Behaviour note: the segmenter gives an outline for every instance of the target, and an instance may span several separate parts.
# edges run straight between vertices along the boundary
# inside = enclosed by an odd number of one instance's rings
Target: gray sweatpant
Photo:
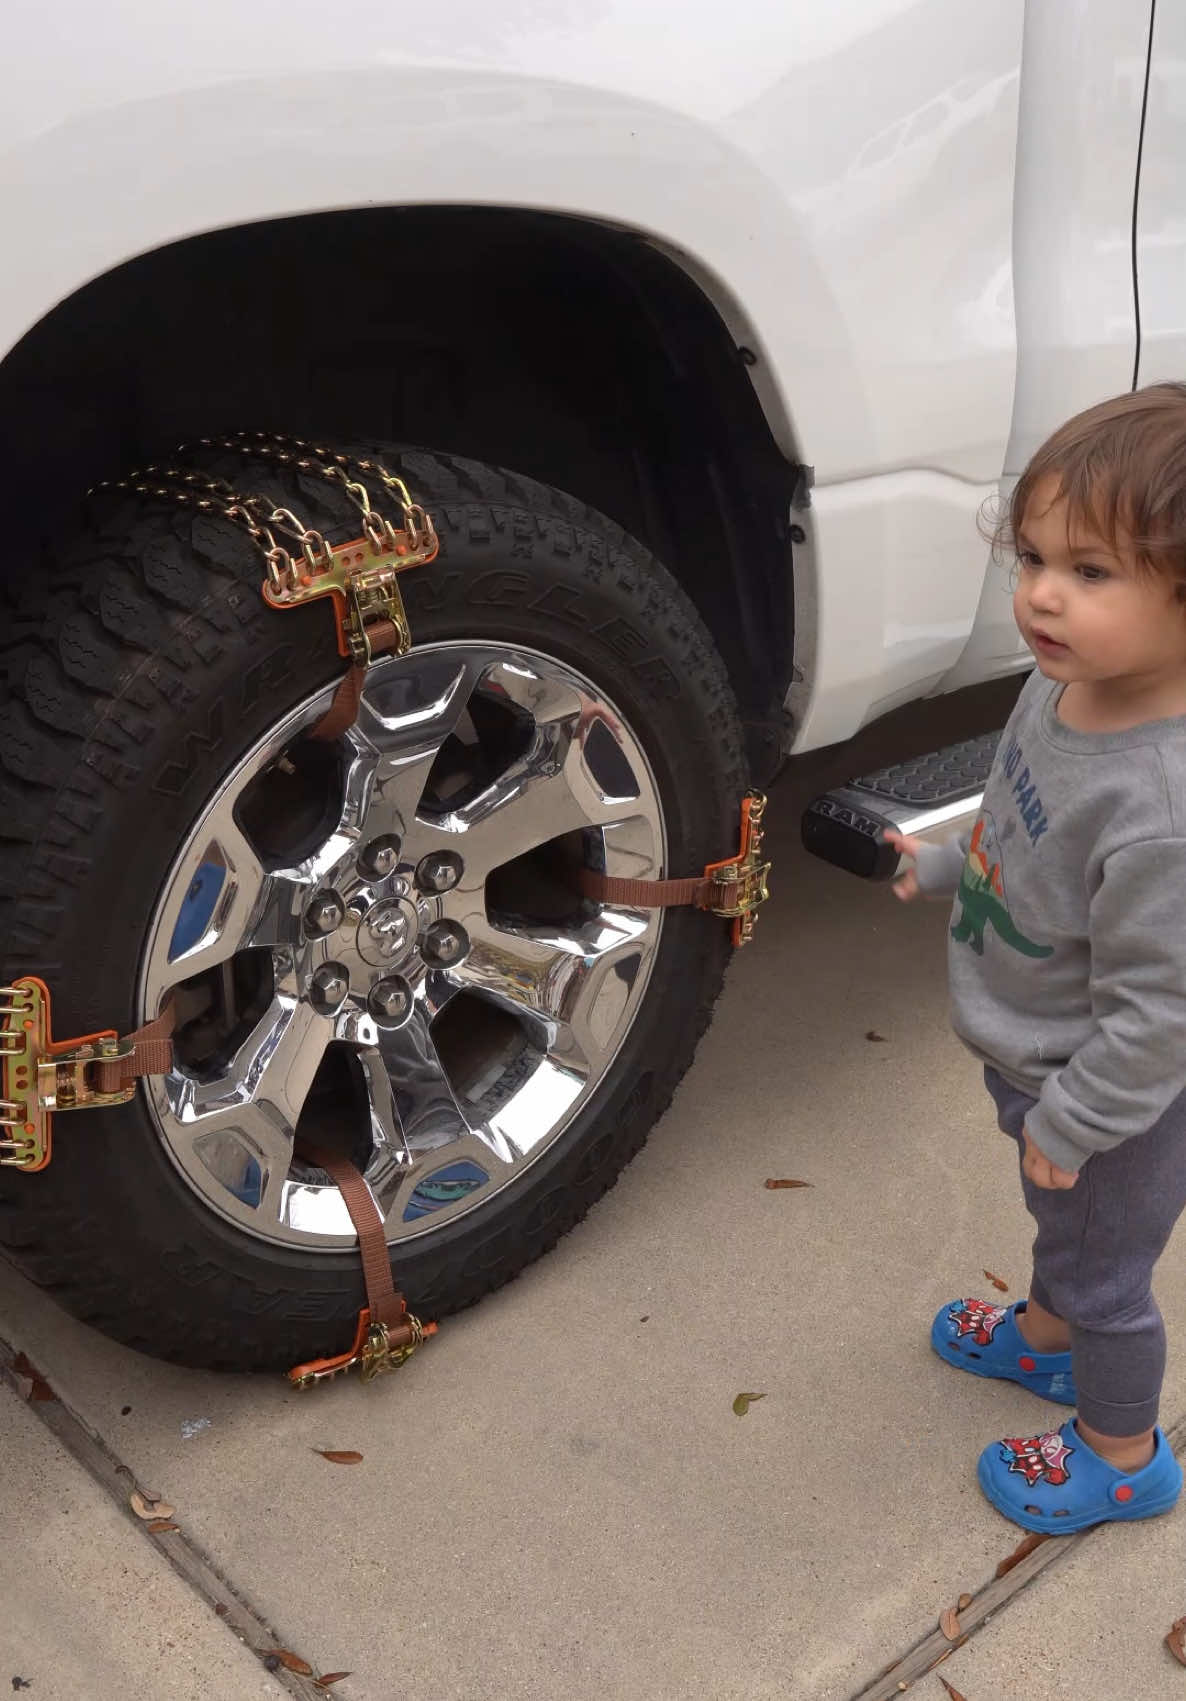
[[[1186,1093],[1182,1094],[1150,1130],[1086,1161],[1074,1189],[1043,1190],[1021,1176],[1026,1206],[1036,1222],[1031,1293],[1037,1303],[1069,1324],[1079,1414],[1090,1427],[1110,1436],[1137,1435],[1156,1423],[1166,1355],[1165,1329],[1151,1290],[1153,1270],[1186,1203]],[[1034,1100],[987,1067],[984,1080],[997,1106],[999,1126],[1023,1148],[1020,1134]]]

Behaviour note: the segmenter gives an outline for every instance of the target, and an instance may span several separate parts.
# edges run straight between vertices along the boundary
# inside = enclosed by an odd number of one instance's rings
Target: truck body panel
[[[772,434],[786,457],[814,467],[816,494],[795,559],[798,676],[789,693],[798,750],[839,740],[896,703],[1020,665],[1003,592],[976,529],[977,510],[1058,418],[1130,380],[1137,336],[1129,249],[1150,15],[1147,3],[1120,11],[1099,1],[847,0],[830,7],[737,0],[726,22],[708,0],[692,0],[675,15],[662,0],[606,0],[596,9],[451,0],[432,11],[346,0],[331,14],[305,0],[216,1],[182,15],[141,0],[54,15],[18,0],[8,19],[24,65],[0,115],[0,206],[11,240],[0,290],[0,349],[8,349],[60,300],[138,254],[205,231],[324,210],[376,206],[483,206],[550,210],[636,232],[686,267],[745,349]],[[1173,362],[1181,351],[1180,137],[1180,23],[1162,9],[1141,248],[1149,273],[1149,361]]]

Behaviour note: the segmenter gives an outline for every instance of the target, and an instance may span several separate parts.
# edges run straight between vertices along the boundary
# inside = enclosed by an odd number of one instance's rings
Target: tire
[[[255,890],[232,848],[241,829],[271,883],[325,837],[361,760],[356,745],[316,746],[302,736],[342,672],[324,602],[277,614],[262,603],[260,555],[231,523],[113,492],[92,499],[79,541],[19,596],[4,642],[9,683],[0,742],[0,960],[5,978],[35,972],[52,987],[54,1037],[139,1025],[195,950],[196,972],[179,982],[178,1080],[143,1082],[130,1105],[56,1119],[53,1163],[36,1176],[0,1168],[0,1247],[75,1315],[131,1347],[190,1366],[275,1369],[343,1350],[364,1297],[359,1260],[329,1177],[294,1157],[288,1175],[273,1100],[252,1106],[241,1128],[193,1138],[184,1106],[222,1104],[223,1083],[243,1084],[252,1023],[291,1018],[283,974],[308,975],[308,909],[293,949],[246,925],[230,969],[207,966],[188,919],[198,886],[186,869],[214,867],[231,912]],[[402,580],[415,648],[371,672],[390,701],[409,701],[458,659],[475,685],[464,728],[441,746],[417,809],[441,836],[504,805],[499,834],[528,823],[524,847],[484,877],[462,968],[423,970],[415,996],[439,983],[451,997],[467,972],[446,1071],[442,1016],[430,1029],[448,1081],[446,1131],[491,1127],[519,1103],[517,1080],[563,1081],[575,1108],[507,1137],[511,1158],[480,1156],[479,1182],[454,1166],[404,1209],[391,1238],[395,1279],[422,1318],[470,1305],[552,1246],[615,1180],[667,1105],[707,1025],[730,952],[727,923],[693,912],[609,912],[572,896],[573,859],[647,877],[697,871],[734,847],[745,774],[737,712],[720,660],[692,605],[665,569],[615,524],[570,497],[504,471],[424,450],[378,450],[435,517],[440,557]],[[350,1002],[340,1007],[302,1116],[329,1115],[329,1135],[365,1167],[388,1135],[363,1059],[404,1055],[413,1038],[366,1027]],[[293,510],[338,542],[358,533],[348,501],[332,486],[260,461],[206,450],[193,463]],[[563,751],[562,772],[592,773],[595,730],[600,764],[588,807],[601,820],[632,783],[639,813],[622,861],[613,829],[580,824],[539,840],[545,818],[564,826],[570,803],[540,751]],[[401,923],[377,884],[357,898],[366,915],[316,950],[388,948]],[[417,952],[449,899],[413,885],[428,864],[402,867]],[[595,951],[609,928],[636,929],[593,993]],[[422,1129],[420,1103],[396,1071],[397,1138]],[[561,1018],[556,965],[571,977],[583,1030]],[[513,947],[502,971],[491,972],[482,915]],[[381,1049],[340,1041],[349,1013]],[[428,1119],[414,1172],[427,1176],[435,1129]],[[367,822],[387,794],[372,765]],[[593,1014],[611,994],[617,1001],[593,1038]],[[571,1076],[547,1049],[573,1044]],[[391,1197],[411,1198],[405,1163]],[[294,1199],[321,1213],[306,1229]]]

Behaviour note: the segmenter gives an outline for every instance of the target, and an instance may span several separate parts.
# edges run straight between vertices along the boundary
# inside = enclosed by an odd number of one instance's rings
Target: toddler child
[[[913,863],[894,888],[901,899],[955,892],[949,966],[954,1027],[983,1065],[1001,1129],[1017,1143],[1025,1204],[1037,1223],[1029,1297],[1007,1309],[975,1297],[946,1304],[933,1322],[932,1346],[948,1363],[976,1375],[1003,1378],[1078,1411],[1058,1431],[1018,1434],[988,1447],[979,1459],[979,1485],[1000,1512],[1024,1527],[1057,1535],[1108,1520],[1144,1518],[1167,1511],[1179,1497],[1183,1475],[1157,1422],[1166,1337],[1151,1285],[1154,1267],[1186,1202],[1186,385],[1161,384],[1103,402],[1064,424],[1035,454],[1013,492],[994,541],[1017,555],[1014,617],[1037,662],[1004,732],[971,839],[937,846],[889,833],[889,841]]]

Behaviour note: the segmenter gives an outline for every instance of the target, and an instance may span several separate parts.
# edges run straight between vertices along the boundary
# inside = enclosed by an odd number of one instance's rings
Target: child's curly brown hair
[[[1025,515],[1038,482],[1054,475],[1059,481],[1057,497],[1068,501],[1068,526],[1083,527],[1114,548],[1127,547],[1145,569],[1172,577],[1186,595],[1186,383],[1164,382],[1108,399],[1069,419],[1036,451],[997,518],[986,520],[986,529],[996,557],[1014,556]]]

